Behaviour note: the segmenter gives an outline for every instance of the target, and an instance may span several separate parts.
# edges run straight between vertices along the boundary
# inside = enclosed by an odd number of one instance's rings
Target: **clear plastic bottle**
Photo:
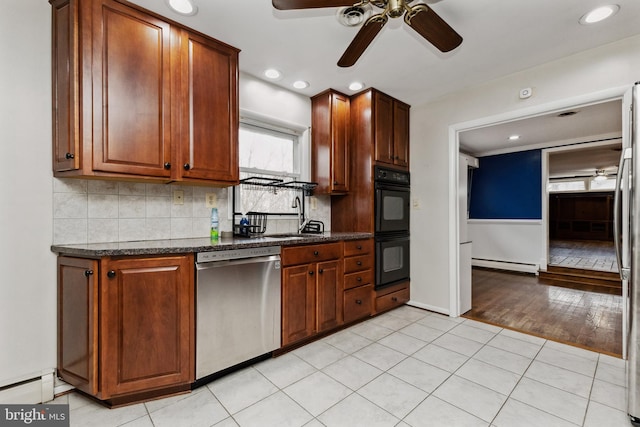
[[[219,239],[219,221],[218,212],[217,208],[212,208],[211,213],[211,229],[210,233],[211,241],[216,243]]]

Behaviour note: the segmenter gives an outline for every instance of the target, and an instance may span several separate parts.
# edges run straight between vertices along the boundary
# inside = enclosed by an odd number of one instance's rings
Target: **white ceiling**
[[[336,19],[337,8],[278,11],[273,8],[270,0],[193,0],[199,9],[198,15],[187,17],[172,12],[163,0],[130,0],[142,6],[240,49],[240,70],[260,78],[266,68],[273,67],[282,71],[284,76],[276,85],[311,96],[330,87],[350,95],[348,84],[355,80],[363,81],[367,87],[374,87],[413,106],[417,106],[475,85],[579,52],[639,34],[640,0],[611,0],[620,5],[620,11],[612,19],[590,26],[579,25],[578,20],[587,11],[610,0],[417,0],[413,3],[426,2],[463,37],[462,45],[447,54],[441,53],[404,24],[403,19],[391,19],[355,65],[349,68],[340,68],[335,64],[359,29],[342,26]],[[507,147],[509,143],[497,137],[491,137],[489,130],[478,130],[477,137],[490,140],[477,146],[470,139],[462,144],[473,154]],[[596,124],[596,134],[607,133],[606,123],[601,123],[585,107],[583,112],[562,122],[574,122],[572,131]],[[571,135],[562,127],[554,127],[555,139],[569,139],[582,136]],[[298,79],[309,81],[310,87],[303,90],[292,89],[291,84]]]

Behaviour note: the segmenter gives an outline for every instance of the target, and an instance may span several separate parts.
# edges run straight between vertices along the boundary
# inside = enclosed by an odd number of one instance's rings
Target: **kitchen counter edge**
[[[221,238],[217,243],[212,244],[209,238],[172,239],[83,244],[67,244],[51,245],[51,251],[60,255],[95,258],[113,256],[158,255],[203,252],[272,246],[293,246],[373,238],[373,234],[364,232],[326,232],[322,234],[292,235],[280,236],[276,235],[254,238]]]

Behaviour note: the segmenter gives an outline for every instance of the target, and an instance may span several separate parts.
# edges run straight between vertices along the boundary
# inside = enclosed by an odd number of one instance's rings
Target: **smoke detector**
[[[368,3],[363,5],[353,6],[341,8],[336,12],[337,19],[339,23],[345,26],[350,27],[358,26],[364,23],[371,15],[372,9]]]

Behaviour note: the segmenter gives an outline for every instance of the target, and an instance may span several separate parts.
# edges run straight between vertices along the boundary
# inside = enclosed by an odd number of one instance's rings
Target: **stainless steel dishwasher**
[[[196,258],[196,381],[255,358],[269,353],[280,347],[281,337],[280,319],[281,315],[281,289],[280,246],[248,248],[197,253]]]

